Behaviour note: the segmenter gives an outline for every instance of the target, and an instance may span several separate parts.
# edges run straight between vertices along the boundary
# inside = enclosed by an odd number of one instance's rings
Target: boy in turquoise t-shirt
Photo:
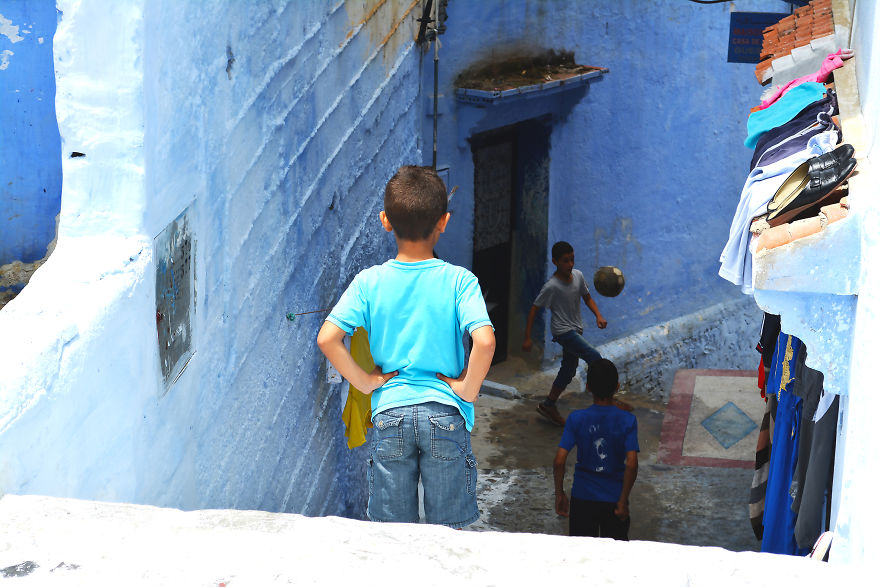
[[[365,393],[372,393],[371,406],[374,429],[368,475],[369,487],[368,517],[374,521],[419,522],[418,483],[422,479],[426,522],[460,528],[479,519],[476,498],[476,462],[471,451],[470,434],[474,421],[474,402],[491,363],[495,345],[494,333],[477,279],[470,271],[434,258],[433,249],[448,222],[446,187],[435,171],[428,167],[402,166],[385,188],[384,209],[379,216],[384,229],[394,233],[399,254],[393,259],[359,272],[322,325],[317,344],[333,365],[355,387]],[[368,374],[355,363],[342,341],[360,325],[366,329],[376,369]],[[462,339],[467,331],[474,342],[467,366]]]

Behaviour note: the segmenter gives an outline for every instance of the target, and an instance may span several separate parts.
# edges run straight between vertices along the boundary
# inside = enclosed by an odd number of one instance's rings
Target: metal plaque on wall
[[[186,210],[169,224],[154,240],[156,264],[156,319],[161,370],[166,391],[177,380],[193,354],[192,341],[193,312],[195,307],[194,262],[194,238],[190,231]]]

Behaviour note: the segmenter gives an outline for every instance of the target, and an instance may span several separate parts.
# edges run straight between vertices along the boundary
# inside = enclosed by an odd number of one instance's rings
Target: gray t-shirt
[[[534,302],[536,307],[548,307],[551,311],[551,332],[554,337],[576,329],[579,334],[583,334],[583,322],[581,316],[580,302],[583,296],[589,293],[582,271],[572,269],[572,282],[566,283],[553,275],[542,288]]]

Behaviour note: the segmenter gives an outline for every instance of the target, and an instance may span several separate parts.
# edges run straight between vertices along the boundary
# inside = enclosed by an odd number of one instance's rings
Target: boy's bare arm
[[[604,318],[599,310],[597,305],[592,297],[588,293],[583,296],[584,302],[591,311],[596,317],[596,323],[598,328],[603,329],[607,326],[607,322]]]
[[[536,315],[539,308],[534,305],[532,305],[528,314],[524,337],[522,345],[522,350],[529,353],[532,347],[531,332]]]
[[[481,385],[487,374],[494,354],[495,346],[495,338],[493,328],[489,325],[485,325],[474,330],[471,334],[473,345],[471,351],[468,365],[457,378],[451,378],[439,373],[437,377],[446,382],[457,395],[468,402],[472,402],[477,398]]]
[[[331,363],[343,377],[364,394],[370,393],[398,374],[398,372],[382,373],[381,367],[377,366],[372,373],[367,373],[357,364],[345,346],[343,341],[346,333],[332,322],[325,321],[320,329],[317,339],[318,346]]]
[[[629,517],[629,497],[637,476],[638,468],[638,451],[628,451],[626,457],[626,466],[624,474],[623,485],[621,493],[614,512],[619,519],[624,520]]]
[[[562,448],[558,448],[553,465],[555,489],[555,509],[557,514],[564,517],[568,517],[570,504],[568,496],[565,494],[563,485],[564,479],[566,462],[569,451]]]

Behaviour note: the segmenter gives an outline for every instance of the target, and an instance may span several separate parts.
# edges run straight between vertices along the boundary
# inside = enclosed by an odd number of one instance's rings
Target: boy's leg
[[[576,331],[570,331],[562,335],[556,337],[557,342],[562,345],[564,350],[572,354],[585,361],[587,365],[596,360],[602,358],[600,353],[594,348]]]
[[[563,362],[565,364],[566,354],[574,357],[573,364],[570,368],[570,375],[565,383],[566,386],[571,380],[576,372],[578,358],[584,360],[588,365],[598,359],[602,358],[600,353],[594,348],[579,334],[574,330],[554,338],[563,348]],[[546,403],[553,405],[561,393],[565,386],[558,388],[558,383],[554,382],[553,387]],[[633,411],[633,406],[626,402],[615,398],[614,405],[619,408],[628,411]],[[563,371],[561,367],[560,373],[557,377],[558,382]]]
[[[424,492],[425,520],[431,524],[439,524],[454,528],[461,528],[480,519],[476,496],[477,467],[471,450],[470,433],[466,427],[464,419],[456,407],[433,402],[419,405],[419,415],[416,421],[418,442],[420,451],[419,464]]]
[[[556,406],[556,401],[564,390],[574,377],[579,359],[577,355],[568,351],[563,344],[563,353],[560,368],[551,388],[547,398],[538,405],[537,411],[558,426],[564,426],[565,420],[559,412]]]
[[[569,521],[569,536],[582,536],[599,537],[600,533],[599,521],[595,506],[596,502],[583,500],[572,497],[570,498]]]
[[[617,540],[628,541],[628,532],[630,525],[630,519],[628,516],[626,520],[621,520],[613,513],[617,503],[609,502],[596,502],[601,505],[600,510],[599,526],[600,536],[604,538],[611,538]]]
[[[407,522],[414,523],[419,521],[418,494],[418,448],[415,441],[415,432],[413,424],[413,409],[417,406],[407,406],[383,411],[373,417],[374,430],[371,446],[371,457],[368,471],[369,493],[367,514],[370,520],[384,522]]]

